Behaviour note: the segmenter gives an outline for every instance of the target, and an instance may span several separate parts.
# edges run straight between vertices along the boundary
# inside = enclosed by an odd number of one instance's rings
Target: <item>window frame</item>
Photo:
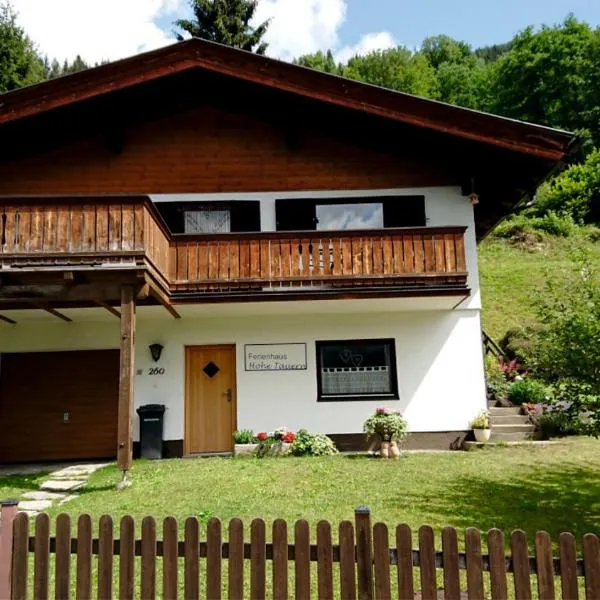
[[[395,338],[368,338],[364,339],[328,340],[319,340],[315,341],[316,355],[317,402],[379,401],[386,400],[399,400],[399,392],[396,357]],[[341,395],[337,396],[324,395],[322,389],[322,368],[321,347],[338,344],[339,345],[358,345],[367,343],[374,344],[378,343],[389,345],[391,387],[390,393],[372,395],[358,394]]]

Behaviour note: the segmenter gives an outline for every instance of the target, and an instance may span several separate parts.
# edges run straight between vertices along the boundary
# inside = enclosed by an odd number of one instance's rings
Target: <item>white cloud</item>
[[[384,32],[370,33],[362,36],[357,44],[346,46],[335,51],[334,55],[337,62],[345,63],[351,58],[356,55],[364,55],[376,50],[382,50],[397,47],[397,43],[389,32],[383,31]]]
[[[157,19],[171,17],[168,21],[175,19],[185,6],[184,0],[104,0],[97,2],[90,0],[10,0],[19,15],[19,21],[42,53],[59,60],[72,59],[79,53],[86,61],[94,62],[106,59],[114,60],[159,47],[174,41],[171,29],[163,30],[156,24]]]
[[[265,38],[269,45],[268,54],[285,60],[289,60],[300,55],[339,46],[338,30],[346,19],[347,0],[261,0],[258,6],[255,21],[259,23],[270,18],[271,22]]]
[[[78,53],[87,61],[92,63],[104,60],[114,60],[163,46],[174,41],[172,22],[177,18],[189,15],[189,0],[103,0],[99,2],[92,0],[10,0],[19,15],[19,22],[37,45],[41,53],[60,60],[73,60]],[[389,32],[367,33],[353,46],[341,46],[339,31],[346,19],[348,0],[259,0],[255,23],[272,19],[265,38],[269,44],[268,55],[285,60],[320,50],[332,49],[337,60],[343,61],[354,55],[396,45]]]

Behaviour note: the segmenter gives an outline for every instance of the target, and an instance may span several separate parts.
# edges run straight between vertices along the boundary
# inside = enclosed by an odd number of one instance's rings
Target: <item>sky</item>
[[[426,36],[443,33],[468,42],[474,47],[505,42],[525,26],[560,23],[569,12],[595,26],[600,25],[600,0],[259,0],[257,20],[272,19],[266,38],[271,56],[287,60],[306,53],[332,49],[337,60],[344,61],[356,54],[392,47],[399,44],[416,49]],[[118,59],[174,42],[174,19],[189,16],[189,0],[23,0],[9,0],[19,14],[19,21],[42,53],[52,58],[72,60],[78,53],[89,62]]]

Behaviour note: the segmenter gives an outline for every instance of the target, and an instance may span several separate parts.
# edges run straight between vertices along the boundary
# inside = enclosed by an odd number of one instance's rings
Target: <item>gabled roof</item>
[[[0,95],[0,126],[85,100],[101,96],[186,71],[198,69],[221,74],[263,86],[288,92],[307,98],[355,110],[415,126],[530,155],[554,162],[562,161],[572,149],[574,137],[571,133],[462,108],[359,82],[199,39],[189,39],[163,48]]]

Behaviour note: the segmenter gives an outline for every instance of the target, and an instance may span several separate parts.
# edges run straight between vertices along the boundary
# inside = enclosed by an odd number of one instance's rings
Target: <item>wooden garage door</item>
[[[119,358],[119,351],[97,351],[11,354],[0,354],[0,462],[32,461],[110,457],[116,455]]]

